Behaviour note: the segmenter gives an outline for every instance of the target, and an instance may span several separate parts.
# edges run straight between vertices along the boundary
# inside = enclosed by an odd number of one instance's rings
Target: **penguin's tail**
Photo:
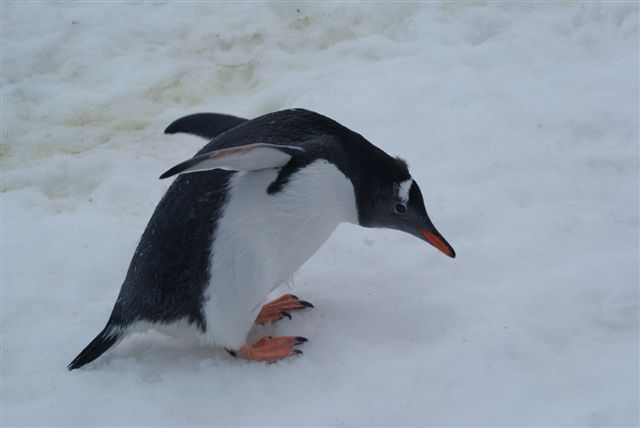
[[[123,329],[119,326],[108,323],[106,327],[87,345],[73,361],[67,366],[68,370],[73,370],[81,367],[95,360],[120,340],[123,334]]]

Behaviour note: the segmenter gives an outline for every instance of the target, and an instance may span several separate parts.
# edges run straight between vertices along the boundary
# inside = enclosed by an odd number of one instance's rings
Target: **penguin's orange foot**
[[[302,354],[303,352],[293,347],[308,341],[303,337],[286,336],[278,337],[267,336],[262,338],[252,345],[245,345],[237,351],[226,350],[233,356],[258,361],[273,362],[294,355]]]
[[[261,325],[279,320],[285,317],[291,319],[290,310],[296,310],[303,309],[307,307],[315,307],[310,303],[300,299],[296,296],[291,294],[285,294],[279,298],[263,306],[255,322],[257,324]]]

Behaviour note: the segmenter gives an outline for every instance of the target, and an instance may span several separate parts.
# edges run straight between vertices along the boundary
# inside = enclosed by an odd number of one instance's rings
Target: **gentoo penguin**
[[[313,306],[289,294],[265,305],[268,295],[289,278],[325,242],[340,223],[349,222],[366,227],[389,228],[406,232],[426,241],[448,256],[455,257],[455,251],[435,228],[427,214],[419,186],[412,178],[404,161],[390,156],[358,134],[323,115],[302,109],[288,109],[248,120],[226,115],[203,113],[181,118],[170,125],[164,133],[190,133],[210,140],[194,157],[168,170],[160,178],[178,175],[156,208],[138,244],[111,315],[104,329],[68,366],[71,371],[94,360],[129,334],[152,328],[163,331],[187,331],[208,344],[223,347],[233,356],[262,361],[274,361],[300,352],[295,346],[307,340],[302,337],[265,337],[253,344],[244,343],[254,323],[262,324],[290,316],[288,311]]]

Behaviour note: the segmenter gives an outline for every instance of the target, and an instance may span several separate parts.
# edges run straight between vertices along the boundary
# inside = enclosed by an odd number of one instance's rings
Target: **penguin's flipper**
[[[258,143],[217,150],[202,154],[181,163],[168,170],[160,176],[160,180],[177,174],[211,170],[212,169],[221,169],[233,171],[254,171],[263,169],[283,167],[291,159],[293,154],[305,151],[301,147],[260,143]]]
[[[187,133],[202,137],[210,140],[222,133],[247,121],[247,119],[229,115],[213,113],[197,113],[180,118],[169,125],[164,132],[166,134]]]

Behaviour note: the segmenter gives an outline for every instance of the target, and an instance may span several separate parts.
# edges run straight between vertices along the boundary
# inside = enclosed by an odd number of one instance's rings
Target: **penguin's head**
[[[393,158],[385,154],[377,159],[376,168],[372,168],[364,174],[368,179],[360,186],[366,187],[366,191],[359,192],[361,197],[357,199],[359,222],[361,226],[367,227],[388,228],[403,231],[429,243],[449,257],[455,258],[455,251],[451,246],[437,230],[428,216],[421,191],[417,183],[410,175],[405,161],[399,158]]]

